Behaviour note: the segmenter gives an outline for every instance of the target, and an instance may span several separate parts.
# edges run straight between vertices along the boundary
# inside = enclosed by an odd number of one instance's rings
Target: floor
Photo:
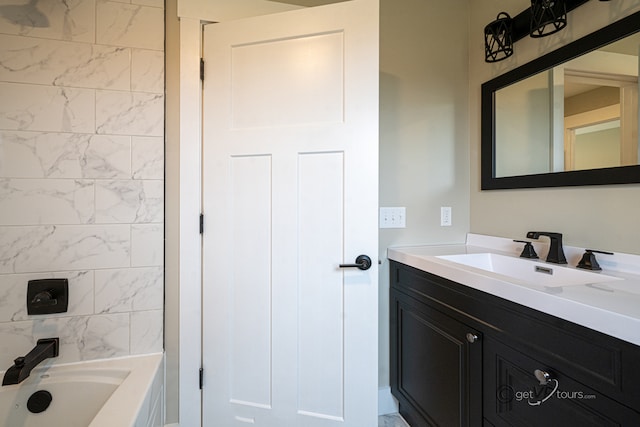
[[[379,416],[378,423],[378,427],[410,427],[402,417],[398,414],[389,414],[385,415]]]

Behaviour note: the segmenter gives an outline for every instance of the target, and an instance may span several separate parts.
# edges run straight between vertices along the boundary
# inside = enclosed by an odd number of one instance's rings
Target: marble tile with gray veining
[[[0,178],[127,178],[131,177],[131,138],[127,136],[116,136],[64,133],[49,133],[10,131],[0,131]]]
[[[66,88],[14,83],[0,83],[0,100],[11,100],[11,102],[0,102],[0,128],[7,130],[20,130],[85,133],[93,133],[95,129],[95,91],[88,89]]]
[[[116,181],[96,181],[96,223],[158,223],[163,221],[164,206],[163,202],[164,194],[164,183],[160,180],[120,180]]]
[[[131,178],[131,138],[127,136],[103,135],[91,135],[87,149],[83,154],[80,162],[82,173],[82,177],[99,179],[104,178]]]
[[[163,350],[163,314],[162,310],[154,310],[152,311],[147,311],[131,313],[131,354],[141,354],[159,352]]]
[[[0,226],[0,274],[52,271],[128,267],[130,259],[130,240],[131,232],[128,225],[64,225],[60,226]]]
[[[164,179],[164,139],[161,137],[132,137],[131,146],[131,161],[132,177],[135,179]]]
[[[74,315],[86,315],[93,314],[94,306],[94,278],[93,271],[71,271],[67,272],[37,273],[0,275],[0,322],[19,321],[28,319],[25,301],[28,281],[32,280],[54,278],[66,278],[69,282],[69,298],[68,311],[65,313],[48,315],[48,317],[66,317]]]
[[[130,61],[131,49],[118,47],[102,46],[80,43],[52,40],[44,40],[27,37],[7,35],[0,35],[0,81],[72,87],[110,89],[119,90],[130,90]]]
[[[132,49],[131,64],[131,90],[137,92],[164,93],[164,52],[159,51],[136,49]]]
[[[98,44],[122,46],[158,50],[164,50],[164,10],[160,8],[111,2],[107,1],[97,3],[96,28],[96,39]]]
[[[130,333],[129,314],[111,314],[105,315],[62,317],[50,317],[41,319],[13,322],[0,323],[0,366],[10,366],[15,357],[22,356],[32,349],[38,339],[56,337],[60,338],[60,355],[54,360],[46,363],[67,363],[88,360],[124,356],[129,355],[130,349]]]
[[[4,370],[8,367],[12,365],[15,358],[26,354],[32,349],[36,342],[33,336],[33,322],[29,321],[22,321],[20,322],[0,322],[0,370]]]
[[[96,133],[101,134],[130,135],[139,136],[163,136],[164,130],[164,98],[162,94],[155,94],[131,92],[96,91]]]
[[[131,266],[137,267],[140,266],[159,266],[163,265],[164,228],[162,224],[142,224],[131,226]]]
[[[0,0],[0,368],[34,347],[36,339],[55,336],[61,337],[61,356],[45,363],[61,363],[162,351],[163,340],[164,156],[164,0]],[[27,280],[50,277],[68,277],[70,288],[69,312],[44,316],[28,316],[24,305]]]
[[[112,313],[163,309],[163,267],[145,267],[143,268],[110,269],[96,270],[95,275],[95,313]]]
[[[30,225],[53,224],[84,224],[93,223],[95,218],[95,190],[93,181],[83,180],[51,179],[0,179],[0,225]]]
[[[26,290],[27,288],[25,280],[30,280],[26,276],[18,275],[0,275],[0,323],[24,319],[26,315]]]
[[[89,360],[101,358],[107,358],[130,355],[130,323],[128,314],[110,314],[108,315],[98,315],[83,317],[74,317],[70,319],[66,327],[70,331],[68,343],[70,347],[76,346],[79,357],[79,360]]]
[[[7,178],[82,178],[80,163],[81,153],[86,151],[91,135],[85,134],[51,133],[12,131],[0,131],[0,177]]]
[[[95,0],[43,0],[39,1],[19,0],[1,0],[0,5],[0,33],[20,35],[41,38],[78,41],[92,43],[95,39]]]

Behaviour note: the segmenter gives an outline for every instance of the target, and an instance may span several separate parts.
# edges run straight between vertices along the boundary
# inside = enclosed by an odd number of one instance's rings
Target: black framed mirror
[[[631,15],[489,81],[482,85],[481,118],[481,190],[616,184],[640,183],[640,162],[638,128],[638,56],[640,52],[640,11]],[[635,75],[630,71],[608,70],[618,59],[633,68],[635,62]],[[589,110],[586,105],[595,105],[593,111]],[[616,106],[615,93],[619,96]]]

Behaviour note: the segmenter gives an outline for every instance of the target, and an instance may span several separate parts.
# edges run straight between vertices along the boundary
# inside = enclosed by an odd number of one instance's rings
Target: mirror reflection
[[[503,177],[605,168],[636,165],[640,164],[638,127],[639,115],[638,103],[640,40],[640,32],[497,90],[495,94],[495,178]]]

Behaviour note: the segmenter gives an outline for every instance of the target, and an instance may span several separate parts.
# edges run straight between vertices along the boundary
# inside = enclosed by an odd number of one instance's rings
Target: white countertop
[[[439,258],[437,256],[477,253],[490,253],[518,257],[523,245],[508,239],[469,234],[467,244],[453,245],[398,247],[388,248],[388,258],[393,260],[485,292],[592,329],[640,346],[640,256],[624,254],[617,254],[613,256],[599,255],[598,261],[603,269],[602,274],[623,279],[594,284],[563,286],[550,288],[517,281],[498,274]],[[574,268],[585,249],[565,247],[565,252],[570,266],[561,266],[548,264],[554,268]],[[534,246],[540,258],[544,260],[548,246],[535,242]]]

